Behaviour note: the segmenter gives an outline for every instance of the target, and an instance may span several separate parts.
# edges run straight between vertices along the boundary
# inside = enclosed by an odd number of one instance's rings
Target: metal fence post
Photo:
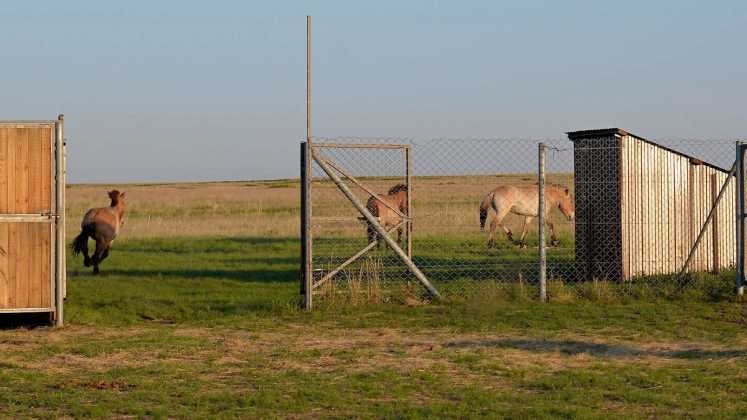
[[[64,326],[64,302],[65,288],[64,284],[66,280],[65,265],[65,250],[66,252],[64,231],[65,227],[64,223],[65,219],[64,196],[64,154],[63,150],[64,136],[64,116],[60,114],[56,123],[55,144],[55,148],[56,174],[55,178],[56,188],[55,211],[56,215],[55,226],[56,257],[55,266],[56,270],[55,285],[55,307],[56,311],[55,326]]]
[[[545,162],[546,148],[544,143],[539,143],[538,148],[538,221],[539,275],[539,285],[540,301],[547,302],[546,275],[546,262],[545,225],[546,220],[545,199]]]
[[[412,259],[412,230],[413,232],[412,219],[413,215],[412,208],[412,158],[411,147],[409,146],[404,149],[405,157],[406,180],[407,190],[407,215],[408,219],[406,225],[406,233],[407,247],[406,251],[409,258]]]
[[[736,220],[736,234],[737,238],[736,257],[737,262],[736,285],[736,291],[737,295],[744,295],[744,265],[745,251],[744,234],[745,208],[744,185],[744,146],[740,140],[736,142],[735,172],[737,185]]]
[[[310,199],[311,177],[310,147],[308,142],[302,142],[300,147],[301,211],[301,258],[300,293],[304,298],[303,307],[309,311],[312,307],[313,278],[312,275],[312,246],[311,223],[311,203]]]

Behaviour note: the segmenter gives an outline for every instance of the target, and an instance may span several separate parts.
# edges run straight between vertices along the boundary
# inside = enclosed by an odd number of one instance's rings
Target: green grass
[[[531,295],[491,294],[413,307],[401,305],[329,305],[309,313],[298,309],[297,260],[299,251],[295,238],[184,238],[119,241],[103,266],[103,275],[94,278],[79,260],[70,259],[66,328],[0,329],[0,417],[249,417],[469,418],[474,417],[699,417],[744,418],[747,414],[744,384],[747,379],[747,305],[719,294],[644,295],[630,300],[608,299],[604,288],[594,289],[568,303],[539,304]]]

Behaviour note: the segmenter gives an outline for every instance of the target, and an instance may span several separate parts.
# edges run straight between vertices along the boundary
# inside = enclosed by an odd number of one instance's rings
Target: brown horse
[[[538,185],[528,185],[524,186],[499,186],[486,195],[480,206],[480,227],[483,232],[490,207],[497,213],[490,226],[488,248],[495,246],[495,234],[496,226],[500,226],[505,232],[509,240],[522,247],[526,246],[524,241],[527,233],[527,227],[532,218],[538,216],[539,193]],[[574,204],[568,188],[560,185],[547,185],[545,189],[546,204],[545,209],[545,221],[551,232],[551,246],[558,246],[558,241],[555,234],[554,225],[549,220],[547,215],[552,208],[557,207],[566,217],[571,222],[575,216]],[[524,222],[522,228],[522,233],[519,241],[514,241],[511,230],[502,224],[503,219],[510,212],[524,217]]]
[[[84,264],[87,268],[93,265],[93,274],[99,274],[99,265],[108,255],[112,243],[117,236],[121,227],[124,223],[125,201],[125,194],[115,190],[108,192],[111,202],[109,207],[95,208],[88,210],[83,218],[81,225],[82,231],[73,242],[73,254],[77,255],[82,252],[84,256]],[[96,248],[92,257],[89,257],[88,250],[88,241],[89,237],[96,241]]]
[[[404,184],[397,184],[390,188],[386,195],[378,194],[377,197],[370,197],[367,203],[366,208],[379,222],[385,230],[395,227],[402,221],[402,217],[392,209],[396,209],[402,214],[407,216],[407,203],[408,187]],[[373,226],[367,223],[367,228],[368,242],[370,243],[379,238]],[[403,230],[401,227],[397,229],[397,243],[401,242]],[[365,221],[365,217],[360,219]],[[381,246],[379,242],[376,246]]]

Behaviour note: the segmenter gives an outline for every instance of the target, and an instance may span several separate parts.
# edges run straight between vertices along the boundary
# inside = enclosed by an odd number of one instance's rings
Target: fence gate
[[[384,285],[389,279],[407,279],[408,288],[422,290],[415,285],[419,281],[430,296],[438,297],[438,293],[412,260],[412,221],[408,215],[412,214],[411,190],[412,182],[411,147],[407,144],[391,144],[335,143],[325,142],[310,146],[303,142],[301,151],[302,185],[302,259],[303,263],[301,289],[307,309],[311,307],[313,295],[323,293],[329,300],[341,294],[344,299],[388,300],[402,297],[400,292]],[[344,281],[332,282],[333,277]]]
[[[63,324],[63,303],[65,291],[64,200],[64,161],[63,116],[59,115],[58,121],[0,121],[0,315],[11,313],[49,313],[51,321],[58,325]]]

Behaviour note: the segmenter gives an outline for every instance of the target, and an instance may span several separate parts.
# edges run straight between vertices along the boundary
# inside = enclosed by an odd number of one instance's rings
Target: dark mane
[[[401,183],[395,185],[389,189],[388,194],[391,195],[395,194],[401,191],[408,191],[408,189],[407,185]]]

